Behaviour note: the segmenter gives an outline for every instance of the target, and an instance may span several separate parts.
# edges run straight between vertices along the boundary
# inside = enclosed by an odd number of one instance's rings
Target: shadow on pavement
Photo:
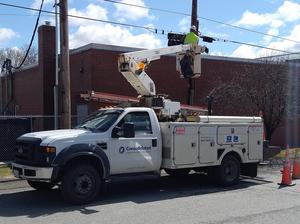
[[[231,187],[218,187],[205,175],[195,173],[184,178],[176,179],[172,178],[169,176],[155,177],[151,176],[119,178],[108,183],[104,191],[94,203],[81,206],[72,206],[63,201],[58,188],[52,190],[47,192],[40,192],[33,190],[29,190],[13,193],[4,193],[0,195],[0,217],[8,217],[25,216],[31,218],[46,216],[57,213],[78,211],[86,215],[94,213],[101,212],[101,207],[97,207],[98,210],[90,209],[95,206],[108,205],[130,201],[138,204],[166,200],[183,197],[195,196],[199,196],[207,194],[245,189],[251,186],[265,184],[270,182],[263,179],[256,178],[252,179],[243,178],[238,185]]]

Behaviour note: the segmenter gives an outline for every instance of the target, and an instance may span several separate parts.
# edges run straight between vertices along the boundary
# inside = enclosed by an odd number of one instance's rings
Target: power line
[[[20,69],[21,67],[24,63],[28,55],[30,50],[35,36],[39,21],[43,5],[44,1],[45,0],[42,0],[41,3],[38,16],[36,22],[32,35],[30,42],[30,43],[27,50],[25,55],[19,66],[15,67],[12,68],[16,69]]]
[[[136,25],[125,23],[110,21],[106,20],[98,19],[87,17],[69,14],[65,15],[72,18],[73,18],[89,20],[89,21],[93,21],[118,25],[130,27],[145,29],[151,32],[153,32],[157,34],[165,34],[165,31],[162,29],[153,28],[144,26]],[[29,10],[34,11],[38,11],[39,13],[39,9],[17,5],[5,3],[0,2],[0,5],[10,7],[21,9]],[[41,10],[41,12],[55,15],[55,12],[50,11],[46,10]]]
[[[300,55],[300,52],[291,52],[287,51],[274,48],[268,47],[263,46],[249,43],[242,42],[238,41],[230,40],[219,38],[213,38],[214,40],[222,42],[227,42],[241,45],[245,45],[249,46],[254,47],[265,49],[273,51],[282,52],[280,53],[285,53],[287,55],[291,55],[295,54]]]
[[[273,37],[278,39],[285,40],[297,43],[300,43],[300,41],[298,41],[283,37],[266,33],[250,29],[227,23],[213,19],[208,18],[200,16],[197,17],[200,19],[201,19],[212,22],[228,26],[230,26],[230,27],[242,30],[255,33],[262,35]],[[149,7],[138,5],[127,3],[117,1],[113,0],[104,0],[102,1],[110,2],[112,3],[125,5],[135,7],[152,10],[175,14],[179,15],[190,16],[191,16],[191,14],[175,11],[162,9]]]
[[[29,14],[23,14],[9,13],[0,13],[0,16],[23,16],[30,17],[34,17],[37,15]],[[42,15],[39,17],[46,17],[46,15]]]
[[[255,59],[264,59],[278,57],[285,57],[293,55],[296,55],[300,53],[296,52],[294,53],[288,53],[276,55],[267,56],[263,57],[259,57]]]
[[[191,14],[175,11],[162,9],[157,8],[149,7],[138,5],[122,2],[117,1],[113,0],[103,0],[103,1],[119,4],[130,6],[146,9],[150,9],[151,10],[164,12],[174,14],[187,16],[191,16]]]
[[[159,34],[165,35],[166,34],[164,30],[165,29],[159,29],[136,25],[111,21],[98,19],[87,17],[74,15],[68,14],[67,16],[69,17],[81,19],[85,19],[86,20],[99,22],[112,24],[117,25],[144,29],[154,33]],[[252,46],[253,47],[262,48],[274,51],[290,54],[300,54],[300,53],[295,52],[291,52],[277,49],[248,43],[237,41],[231,40],[227,40],[220,38],[215,38],[213,37],[214,40],[222,42],[227,42],[236,44]],[[9,4],[0,2],[0,5],[22,9],[34,11],[42,12],[55,15],[55,12],[45,10],[41,10],[33,8],[17,5]],[[106,1],[112,1],[110,0],[103,0]],[[157,32],[161,30],[161,33]]]

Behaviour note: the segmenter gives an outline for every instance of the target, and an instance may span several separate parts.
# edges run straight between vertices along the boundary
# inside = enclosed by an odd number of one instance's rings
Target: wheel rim
[[[86,174],[82,174],[78,176],[77,177],[75,180],[73,185],[76,193],[80,195],[85,195],[91,192],[91,191],[93,187],[93,179],[90,175]]]
[[[236,163],[232,162],[233,161],[229,161],[225,164],[224,169],[224,176],[227,182],[230,182],[236,179],[238,175],[238,169]]]

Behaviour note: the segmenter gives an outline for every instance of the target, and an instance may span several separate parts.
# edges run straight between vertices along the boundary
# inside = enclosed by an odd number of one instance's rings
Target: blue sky
[[[199,19],[201,34],[223,39],[259,45],[291,52],[295,52],[300,50],[300,2],[293,0],[253,0],[249,1],[241,0],[198,0],[198,15],[207,19]],[[190,17],[176,14],[138,8],[109,2],[102,0],[69,0],[69,14],[77,15],[130,24],[155,28],[166,31],[183,32],[188,31],[190,24]],[[70,47],[75,48],[90,43],[110,44],[143,48],[155,48],[167,46],[167,36],[153,33],[148,30],[104,23],[75,19],[70,19]],[[21,47],[29,43],[37,14],[29,11],[4,6],[0,6],[0,48],[13,47]],[[199,43],[205,45],[210,49],[210,54],[214,55],[253,58],[267,56],[282,53],[274,51],[268,51],[250,46],[225,42],[203,43]],[[150,7],[191,14],[192,0],[116,0],[122,2]],[[235,28],[206,20],[211,19],[253,30],[279,36],[299,42],[288,41]],[[38,8],[41,0],[0,0],[0,2]],[[54,25],[54,17],[43,12],[39,24],[49,19]],[[45,0],[44,10],[53,10],[54,0]]]

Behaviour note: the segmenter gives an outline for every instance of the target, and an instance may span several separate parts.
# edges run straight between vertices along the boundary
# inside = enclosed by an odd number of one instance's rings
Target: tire
[[[27,180],[28,184],[33,188],[40,191],[44,191],[51,190],[55,185],[54,183],[42,182],[37,181]]]
[[[225,186],[230,186],[234,185],[238,183],[240,179],[240,164],[239,160],[235,157],[230,155],[224,157],[220,166],[218,168],[217,166],[216,173],[217,181],[220,185]]]
[[[89,203],[95,199],[99,193],[102,183],[101,177],[97,171],[94,167],[88,164],[77,164],[69,167],[64,174],[62,179],[61,188],[61,192],[63,197],[69,202],[76,205]]]
[[[184,177],[188,175],[190,171],[190,169],[165,169],[165,172],[171,176],[174,177]]]

